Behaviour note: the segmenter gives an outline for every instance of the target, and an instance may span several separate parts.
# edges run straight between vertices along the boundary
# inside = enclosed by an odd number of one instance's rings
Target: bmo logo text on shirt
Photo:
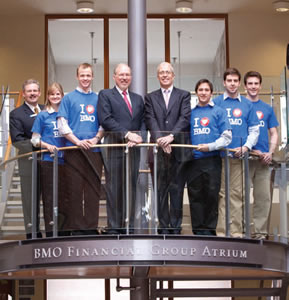
[[[210,122],[209,118],[205,117],[201,118],[194,118],[194,125],[193,134],[195,135],[206,134],[210,134],[211,130],[211,129],[206,126],[208,126]],[[203,126],[200,128],[200,125]],[[199,126],[199,122],[200,124]]]
[[[242,114],[242,110],[238,108],[233,109],[233,112],[231,108],[226,108],[227,112],[227,114],[230,124],[233,125],[241,126],[242,124],[242,117],[241,119]]]
[[[95,109],[93,105],[86,105],[85,107],[85,104],[80,104],[81,109],[80,116],[80,122],[84,122],[88,121],[91,122],[95,122],[95,115],[92,114],[95,112]]]

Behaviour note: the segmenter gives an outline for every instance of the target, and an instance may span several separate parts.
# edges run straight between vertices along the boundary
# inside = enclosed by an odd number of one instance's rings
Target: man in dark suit
[[[38,113],[43,109],[43,105],[39,105],[38,102],[41,94],[39,82],[34,79],[29,79],[24,82],[22,87],[24,102],[21,106],[10,112],[10,134],[13,145],[19,150],[18,155],[28,153],[34,150],[30,141],[32,134],[31,130],[35,119]],[[21,193],[25,227],[27,238],[31,238],[31,231],[32,191],[32,162],[27,156],[18,160],[21,185]],[[40,191],[39,176],[37,176],[37,185],[38,189],[37,194],[37,216],[39,215],[39,207]],[[37,218],[36,231],[39,238],[41,235],[39,231],[39,219]]]
[[[138,149],[132,147],[142,142],[140,131],[145,130],[144,119],[144,103],[141,96],[127,90],[132,80],[131,70],[128,65],[121,63],[115,67],[113,78],[115,82],[115,88],[103,90],[99,93],[98,107],[97,108],[99,122],[105,131],[104,143],[111,144],[127,143],[130,148],[129,154],[130,170],[130,183],[126,182],[125,151],[124,147],[108,148],[102,152],[104,156],[107,203],[108,233],[115,234],[123,233],[125,224],[126,198],[126,184],[130,185],[130,227],[133,228],[134,204],[136,200],[136,185],[139,167],[139,159],[140,153]]]
[[[182,149],[178,148],[172,149],[171,143],[185,143],[188,136],[190,116],[190,92],[173,87],[175,75],[171,63],[163,62],[158,66],[157,73],[161,88],[145,96],[145,120],[147,128],[150,132],[151,136],[151,142],[159,144],[157,171],[157,179],[158,185],[157,189],[158,197],[158,207],[159,233],[164,234],[172,233],[177,234],[181,233],[183,195],[183,188],[181,177],[184,173],[180,171],[183,165],[185,153]]]

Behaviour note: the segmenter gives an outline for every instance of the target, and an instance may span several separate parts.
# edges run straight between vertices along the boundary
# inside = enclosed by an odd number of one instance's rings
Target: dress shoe
[[[121,234],[121,230],[112,228],[105,228],[107,229],[103,229],[101,232],[101,234],[108,235],[117,235]]]
[[[167,234],[165,235],[169,234],[170,234],[170,233],[169,229],[167,229],[159,228],[158,230],[158,234]]]
[[[26,239],[32,239],[32,233],[27,233],[26,235]],[[38,236],[35,238],[42,238],[42,233],[41,232],[37,232],[36,236]]]

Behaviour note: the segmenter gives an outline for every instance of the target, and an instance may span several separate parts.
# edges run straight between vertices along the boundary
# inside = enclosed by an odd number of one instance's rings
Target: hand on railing
[[[158,138],[157,141],[158,145],[161,146],[164,152],[169,154],[170,152],[171,154],[171,145],[170,145],[173,141],[174,140],[174,136],[171,134],[168,135],[163,137]]]
[[[197,150],[198,151],[205,152],[209,152],[209,148],[208,144],[201,144],[197,145],[196,151]]]
[[[261,162],[266,165],[269,165],[272,161],[273,154],[270,152],[262,152],[259,150],[252,150],[250,154],[252,154],[258,156]]]
[[[235,150],[234,155],[235,156],[239,158],[243,157],[243,156],[248,150],[249,149],[245,146],[241,146],[243,147],[238,147],[233,150]]]
[[[137,144],[143,143],[142,142],[142,137],[139,135],[135,133],[129,132],[128,131],[127,137],[126,135],[128,147],[132,147],[136,145]]]
[[[78,140],[76,143],[77,146],[83,149],[88,150],[91,148],[92,144],[93,143],[89,140]]]

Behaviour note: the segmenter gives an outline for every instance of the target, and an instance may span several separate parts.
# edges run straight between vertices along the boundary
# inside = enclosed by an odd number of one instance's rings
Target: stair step
[[[22,205],[22,201],[20,200],[8,200],[7,203],[9,205],[16,205],[14,206]]]
[[[14,199],[12,200],[17,199],[21,200],[21,193],[9,193],[9,199]],[[6,201],[8,202],[11,200]]]
[[[19,225],[20,226],[1,226],[1,231],[7,231],[12,232],[10,231],[17,232],[25,232],[25,228],[23,224],[23,226]],[[40,226],[40,230],[44,230],[44,226]]]
[[[15,196],[13,195],[21,196],[21,188],[16,188],[10,187],[9,194],[9,196]]]

